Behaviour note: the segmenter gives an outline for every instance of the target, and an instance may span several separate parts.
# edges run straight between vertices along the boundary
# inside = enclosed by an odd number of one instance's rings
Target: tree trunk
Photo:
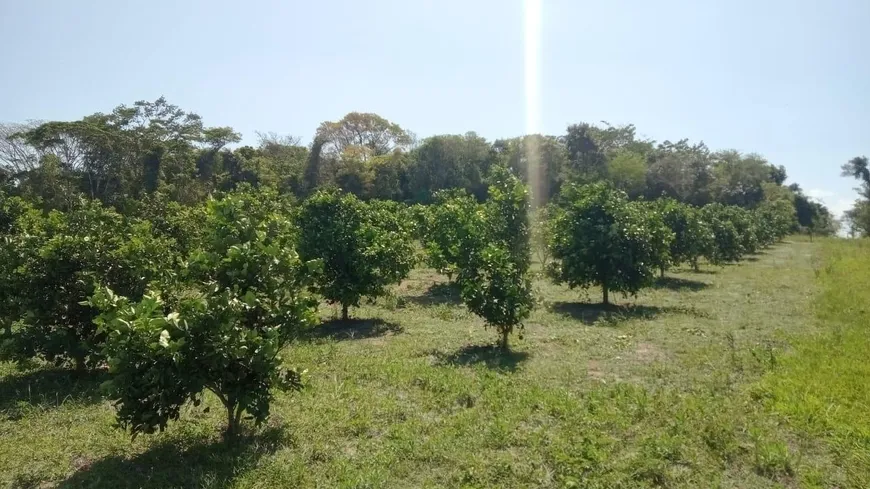
[[[501,331],[501,333],[500,346],[502,350],[507,351],[509,348],[508,340],[508,336],[510,331],[507,329],[505,329]]]
[[[695,272],[699,272],[699,266],[697,257],[696,257],[692,259],[692,263],[693,269]]]
[[[604,283],[603,285],[602,283],[603,297],[603,304],[605,305],[609,305],[609,291],[606,283]]]
[[[666,267],[662,266],[660,268],[660,278],[662,278],[662,280],[665,276],[665,268]]]
[[[238,424],[237,419],[235,415],[235,410],[233,405],[231,405],[229,401],[225,401],[224,405],[227,412],[227,426],[224,435],[225,439],[230,440],[236,437],[238,433]]]
[[[74,359],[74,366],[75,370],[77,373],[81,373],[85,371],[86,369],[85,358],[82,356],[76,356]]]
[[[345,321],[349,320],[349,306],[346,304],[342,304],[342,320]]]

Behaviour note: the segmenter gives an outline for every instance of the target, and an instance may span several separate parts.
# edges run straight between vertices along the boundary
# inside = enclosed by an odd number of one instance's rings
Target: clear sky
[[[165,95],[170,102],[202,115],[207,125],[231,125],[253,143],[255,130],[297,135],[308,141],[321,121],[338,119],[349,111],[375,112],[422,136],[473,130],[490,139],[520,135],[526,128],[524,77],[524,10],[522,0],[248,0],[244,1],[186,0],[119,1],[115,0],[0,0],[0,121],[71,120],[124,103]],[[851,205],[855,183],[839,176],[839,166],[852,157],[870,152],[870,0],[752,0],[620,1],[542,0],[539,71],[541,132],[558,135],[573,122],[634,123],[641,134],[657,140],[703,140],[713,149],[731,148],[758,153],[787,168],[790,178],[838,212]]]

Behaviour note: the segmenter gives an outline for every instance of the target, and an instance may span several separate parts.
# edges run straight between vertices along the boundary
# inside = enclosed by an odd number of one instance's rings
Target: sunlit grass
[[[162,434],[134,440],[112,427],[112,407],[98,397],[99,378],[80,378],[36,366],[20,371],[10,364],[0,364],[0,487],[637,487],[856,487],[856,460],[838,443],[856,443],[854,433],[843,431],[860,411],[863,398],[847,398],[857,377],[830,384],[830,395],[841,400],[844,411],[826,424],[796,422],[803,408],[790,393],[802,392],[772,379],[807,378],[804,388],[817,393],[834,380],[828,374],[804,372],[800,357],[847,348],[826,338],[842,331],[841,339],[852,341],[845,323],[832,331],[826,316],[859,299],[824,306],[841,282],[825,276],[826,259],[840,244],[794,241],[765,251],[754,260],[698,274],[678,269],[655,287],[605,310],[597,307],[600,291],[572,291],[538,278],[535,283],[540,302],[520,339],[514,334],[509,356],[490,348],[497,335],[459,304],[455,291],[431,270],[417,269],[391,296],[352,312],[357,320],[348,324],[328,321],[339,311],[323,307],[324,329],[285,352],[289,363],[308,370],[307,387],[301,394],[279,395],[269,423],[232,447],[220,441],[222,416],[216,399],[185,409],[181,420]],[[862,374],[864,366],[853,368],[861,349],[857,346],[831,365],[831,376],[840,370]],[[841,252],[859,261],[858,251]]]

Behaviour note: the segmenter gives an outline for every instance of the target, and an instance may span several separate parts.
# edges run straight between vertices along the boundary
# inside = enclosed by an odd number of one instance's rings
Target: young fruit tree
[[[704,205],[701,209],[701,215],[703,219],[709,226],[713,234],[713,243],[706,251],[704,255],[708,262],[715,265],[739,261],[743,253],[741,243],[741,237],[732,221],[728,216],[728,207],[718,203]]]
[[[740,245],[742,254],[752,254],[756,252],[759,246],[757,226],[752,214],[749,210],[736,206],[726,206],[725,217],[731,221],[735,228],[739,237]]]
[[[673,235],[660,229],[663,224],[661,217],[649,212],[644,206],[629,203],[626,194],[605,183],[596,183],[583,186],[572,185],[564,190],[562,212],[556,214],[555,221],[551,224],[552,234],[550,244],[554,261],[548,268],[548,274],[557,284],[566,283],[572,288],[577,287],[587,288],[593,285],[600,285],[603,293],[603,304],[609,304],[610,291],[621,292],[625,295],[634,294],[651,283],[658,265],[667,259],[667,254]]]
[[[664,222],[673,234],[675,238],[671,241],[669,253],[669,265],[677,265],[683,263],[690,263],[695,271],[699,269],[698,261],[713,244],[714,240],[713,232],[703,219],[698,209],[670,198],[663,198],[655,201]],[[660,274],[664,276],[664,267]]]
[[[323,264],[322,272],[315,282],[315,290],[333,304],[342,304],[342,320],[348,320],[350,306],[358,307],[363,297],[378,297],[386,294],[388,285],[397,283],[407,276],[416,261],[412,240],[414,223],[400,204],[388,201],[361,202],[355,195],[320,191],[307,199],[298,211],[298,221],[300,233],[299,252],[303,260],[321,260]]]
[[[473,246],[468,246],[476,237],[478,230],[475,220],[478,216],[479,205],[472,196],[463,190],[444,190],[436,193],[434,197],[434,203],[428,207],[428,211],[423,240],[429,266],[447,275],[451,281],[457,272],[467,266]]]
[[[752,212],[758,236],[759,245],[763,247],[767,247],[784,238],[797,224],[795,208],[793,203],[784,199],[770,201],[764,201]]]
[[[529,205],[528,189],[510,171],[501,167],[495,167],[492,172],[489,198],[482,210],[465,222],[467,227],[458,234],[466,238],[458,243],[459,248],[467,251],[468,259],[463,261],[457,279],[463,301],[472,312],[483,318],[488,327],[494,327],[500,335],[500,346],[507,350],[509,336],[516,328],[523,329],[522,322],[529,317],[534,303],[531,284],[528,274],[530,263],[530,231],[528,219]]]
[[[3,355],[20,361],[37,355],[57,364],[73,363],[78,371],[99,364],[104,336],[92,322],[98,313],[85,302],[94,291],[97,283],[107,285],[124,294],[138,299],[142,296],[149,282],[162,279],[168,274],[172,259],[169,240],[157,237],[153,234],[149,223],[128,219],[94,201],[82,200],[66,213],[54,211],[44,218],[29,215],[28,229],[13,238],[17,267],[5,278],[14,288],[15,301],[14,322],[3,342]]]
[[[273,388],[296,390],[301,388],[301,373],[284,368],[282,349],[303,330],[314,324],[316,303],[304,290],[321,264],[301,261],[293,248],[294,230],[291,221],[281,213],[248,213],[250,198],[231,194],[218,201],[210,201],[207,210],[207,229],[203,249],[191,257],[180,292],[173,290],[166,296],[154,291],[135,301],[116,294],[109,288],[99,288],[88,303],[102,312],[95,322],[106,338],[104,351],[110,368],[111,377],[106,390],[116,407],[119,424],[135,436],[164,430],[169,422],[178,418],[182,406],[189,402],[196,406],[201,402],[204,391],[211,391],[225,408],[227,437],[238,435],[244,413],[258,425],[268,418]]]

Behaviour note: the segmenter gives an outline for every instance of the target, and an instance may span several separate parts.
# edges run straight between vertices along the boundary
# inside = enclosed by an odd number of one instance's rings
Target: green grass
[[[430,270],[416,270],[391,296],[352,312],[360,319],[347,324],[329,320],[337,311],[323,307],[325,322],[314,336],[288,349],[288,363],[308,369],[307,387],[301,394],[278,395],[269,424],[231,446],[220,441],[222,414],[215,398],[185,412],[165,433],[135,439],[113,428],[113,408],[98,396],[99,377],[79,377],[36,365],[22,368],[0,363],[0,487],[481,487],[705,487],[746,488],[787,487],[867,487],[868,396],[866,311],[870,261],[870,249],[846,241],[794,241],[769,249],[745,262],[699,274],[677,269],[656,287],[607,310],[588,303],[600,301],[599,290],[574,291],[537,280],[540,303],[507,356],[492,348],[497,334],[459,305],[455,292]]]
[[[793,354],[783,359],[780,366],[765,379],[759,392],[766,397],[773,409],[784,416],[792,426],[812,436],[825,438],[834,449],[836,463],[846,470],[848,485],[852,487],[870,487],[870,370],[870,243],[862,241],[827,240],[821,245],[824,257],[816,273],[822,290],[814,305],[815,314],[825,325],[824,331],[796,339]]]

